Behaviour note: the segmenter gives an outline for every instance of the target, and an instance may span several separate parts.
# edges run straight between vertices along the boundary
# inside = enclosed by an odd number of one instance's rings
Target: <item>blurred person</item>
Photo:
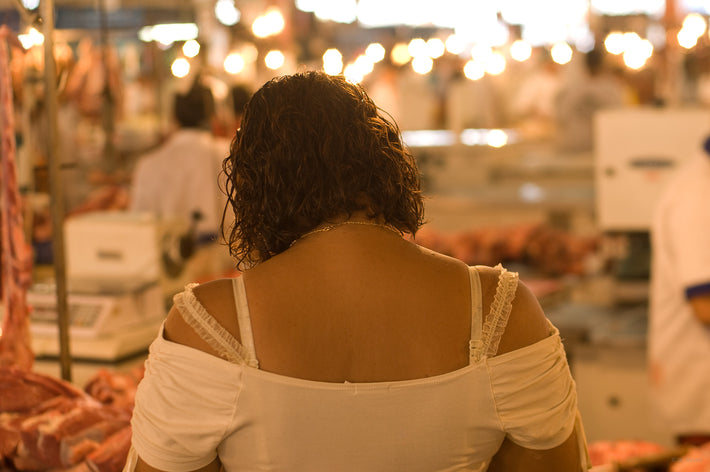
[[[225,189],[227,175],[222,170],[222,164],[226,156],[228,156],[230,151],[230,146],[235,133],[241,125],[245,107],[253,93],[251,87],[243,83],[232,86],[230,92],[228,101],[231,106],[231,111],[234,117],[233,126],[229,137],[221,136],[215,136],[216,142],[219,153],[215,154],[214,168],[219,180],[219,189]],[[234,273],[232,261],[229,251],[220,251],[221,265],[226,271],[228,267]],[[228,199],[225,191],[219,191],[219,208],[223,209],[228,203]],[[233,222],[233,218],[231,212],[224,212],[222,225],[229,227]]]
[[[650,306],[649,351],[651,394],[654,411],[658,413],[668,430],[674,434],[679,443],[696,445],[710,441],[710,305],[710,214],[707,210],[707,204],[710,199],[710,138],[705,143],[705,152],[692,157],[677,172],[665,189],[657,205],[651,230],[652,254]]]
[[[423,75],[416,72],[411,68],[407,66],[397,69],[396,82],[391,83],[396,85],[397,94],[396,107],[391,113],[385,106],[392,106],[391,98],[388,105],[383,105],[390,115],[400,117],[395,119],[402,130],[425,130],[436,129],[440,111],[440,100],[435,86],[431,77],[427,74]]]
[[[526,76],[522,79],[511,103],[511,119],[516,122],[521,129],[522,133],[533,138],[546,138],[554,134],[556,122],[556,111],[555,100],[562,84],[562,76],[559,65],[555,63],[547,50],[540,50],[538,60],[534,70],[528,72]]]
[[[705,47],[697,53],[700,57],[696,64],[697,69],[694,83],[695,87],[694,94],[695,102],[704,107],[710,106],[710,47]]]
[[[387,58],[374,67],[373,73],[368,75],[363,85],[368,94],[379,107],[384,110],[391,116],[394,121],[399,122],[400,118],[400,94],[399,79],[400,69]]]
[[[253,93],[252,89],[246,84],[237,84],[231,87],[228,99],[230,107],[230,112],[233,116],[234,120],[231,124],[232,128],[227,136],[216,136],[217,144],[221,152],[218,159],[214,163],[218,173],[221,173],[223,160],[229,153],[231,143],[235,133],[240,128],[246,104],[247,104]],[[227,200],[223,199],[220,204],[219,208],[223,208],[227,204]],[[219,193],[224,197],[224,192]]]
[[[220,117],[215,117],[211,126],[213,135],[219,140],[221,145],[226,143],[225,150],[225,156],[235,132],[240,127],[243,114],[244,107],[253,93],[251,87],[243,82],[230,87],[228,93],[222,103]],[[223,155],[219,162],[220,170],[223,157]]]
[[[629,107],[638,106],[640,102],[638,94],[630,82],[628,72],[625,67],[617,66],[611,66],[611,73],[619,87],[621,91],[622,99],[622,106]]]
[[[245,84],[238,84],[231,87],[229,94],[226,101],[228,104],[228,113],[233,117],[225,127],[229,131],[226,133],[215,133],[215,138],[221,153],[215,163],[215,168],[218,172],[222,172],[222,165],[224,158],[228,155],[230,146],[235,133],[240,128],[245,106],[246,106],[253,92],[249,86]],[[224,204],[219,206],[224,209]],[[227,200],[224,200],[225,205]]]
[[[252,93],[253,93],[250,87],[245,84],[237,84],[232,87],[230,91],[231,101],[235,119],[235,129],[238,129],[241,125],[242,120],[245,107],[251,97]]]
[[[584,69],[581,76],[572,80],[560,90],[555,99],[558,136],[559,145],[561,150],[569,152],[591,152],[594,144],[593,126],[594,116],[597,112],[603,109],[621,107],[624,103],[624,90],[617,76],[611,73],[607,68],[604,62],[604,52],[598,49],[594,49],[584,55]]]
[[[214,161],[224,157],[226,150],[221,150],[209,130],[209,122],[214,108],[211,92],[200,84],[198,76],[189,91],[174,96],[174,116],[177,128],[159,148],[140,158],[134,167],[131,185],[129,210],[139,212],[149,212],[165,220],[178,219],[194,230],[194,241],[198,246],[215,241],[218,233],[219,221],[218,173]]]
[[[491,77],[484,77],[476,81],[470,80],[461,74],[449,82],[446,100],[447,120],[448,128],[458,135],[466,128],[493,128],[500,127],[502,123],[500,96]]]
[[[586,446],[576,406],[576,393],[557,328],[551,325],[531,291],[503,267],[470,267],[460,261],[417,246],[403,235],[416,233],[423,221],[423,203],[416,163],[402,143],[398,127],[384,116],[360,86],[319,71],[271,79],[251,97],[224,166],[233,225],[226,229],[232,254],[244,270],[240,277],[190,285],[179,295],[150,350],[145,376],[138,389],[132,423],[132,447],[124,470],[184,470],[435,471],[439,470],[586,471]]]

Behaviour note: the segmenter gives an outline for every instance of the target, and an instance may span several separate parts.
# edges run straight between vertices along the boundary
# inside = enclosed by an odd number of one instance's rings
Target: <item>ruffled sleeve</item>
[[[171,471],[185,471],[197,469],[211,463],[217,456],[217,446],[228,431],[236,410],[241,389],[241,367],[224,360],[195,349],[165,340],[161,328],[159,338],[151,345],[144,378],[139,385],[132,420],[133,437],[132,446],[135,451],[146,463],[155,468]]]
[[[577,402],[576,387],[571,375],[562,343],[556,328],[550,327],[553,331],[550,336],[529,346],[488,359],[489,371],[492,391],[500,421],[506,434],[518,445],[531,449],[541,450],[553,448],[563,443],[571,435],[577,420]]]

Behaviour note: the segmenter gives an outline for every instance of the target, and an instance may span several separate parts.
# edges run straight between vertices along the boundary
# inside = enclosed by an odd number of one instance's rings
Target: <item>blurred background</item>
[[[31,246],[32,282],[27,294],[35,369],[57,376],[61,349],[57,336],[57,277],[66,277],[72,365],[80,386],[103,368],[124,372],[141,364],[173,294],[188,282],[239,274],[222,243],[199,241],[200,218],[133,211],[131,198],[138,162],[165,146],[179,129],[175,119],[175,96],[204,91],[206,115],[199,128],[213,139],[216,156],[204,159],[217,176],[248,96],[273,77],[315,68],[360,83],[379,106],[395,120],[422,173],[427,222],[415,238],[418,243],[473,264],[502,264],[519,274],[536,293],[551,320],[560,328],[578,387],[580,406],[590,442],[629,441],[672,447],[674,438],[654,416],[648,401],[647,346],[651,219],[659,194],[683,161],[699,153],[710,131],[710,2],[703,0],[437,0],[53,0],[0,0],[0,20],[23,45],[11,49],[0,73],[11,78],[18,193],[22,196],[23,233]],[[45,34],[50,30],[55,77],[47,81]],[[58,249],[67,263],[56,267]],[[41,8],[53,12],[49,26]],[[63,233],[60,248],[56,246],[58,227]]]

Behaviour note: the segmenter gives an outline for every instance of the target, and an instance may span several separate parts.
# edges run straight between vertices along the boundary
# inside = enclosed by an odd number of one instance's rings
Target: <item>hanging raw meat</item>
[[[17,182],[15,155],[15,135],[9,48],[8,44],[11,34],[4,25],[0,30],[0,212],[0,261],[1,273],[0,296],[2,300],[3,318],[0,328],[0,366],[12,366],[29,371],[33,365],[34,357],[31,347],[26,293],[31,283],[32,260],[30,247],[24,236],[20,197]]]
[[[143,375],[142,366],[124,374],[99,371],[83,390],[66,381],[31,371],[34,359],[30,343],[28,310],[25,295],[31,282],[32,254],[23,232],[21,205],[16,174],[12,92],[10,87],[8,42],[13,36],[6,27],[0,26],[0,265],[1,273],[0,296],[3,316],[0,334],[0,471],[13,470],[27,471],[120,472],[126,460],[131,440],[130,420],[136,388]]]

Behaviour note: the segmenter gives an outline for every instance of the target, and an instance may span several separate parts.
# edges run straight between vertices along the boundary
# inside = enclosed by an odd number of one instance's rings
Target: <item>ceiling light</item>
[[[216,18],[223,24],[227,26],[232,26],[239,22],[241,16],[241,12],[236,7],[233,0],[218,0],[214,9]]]

